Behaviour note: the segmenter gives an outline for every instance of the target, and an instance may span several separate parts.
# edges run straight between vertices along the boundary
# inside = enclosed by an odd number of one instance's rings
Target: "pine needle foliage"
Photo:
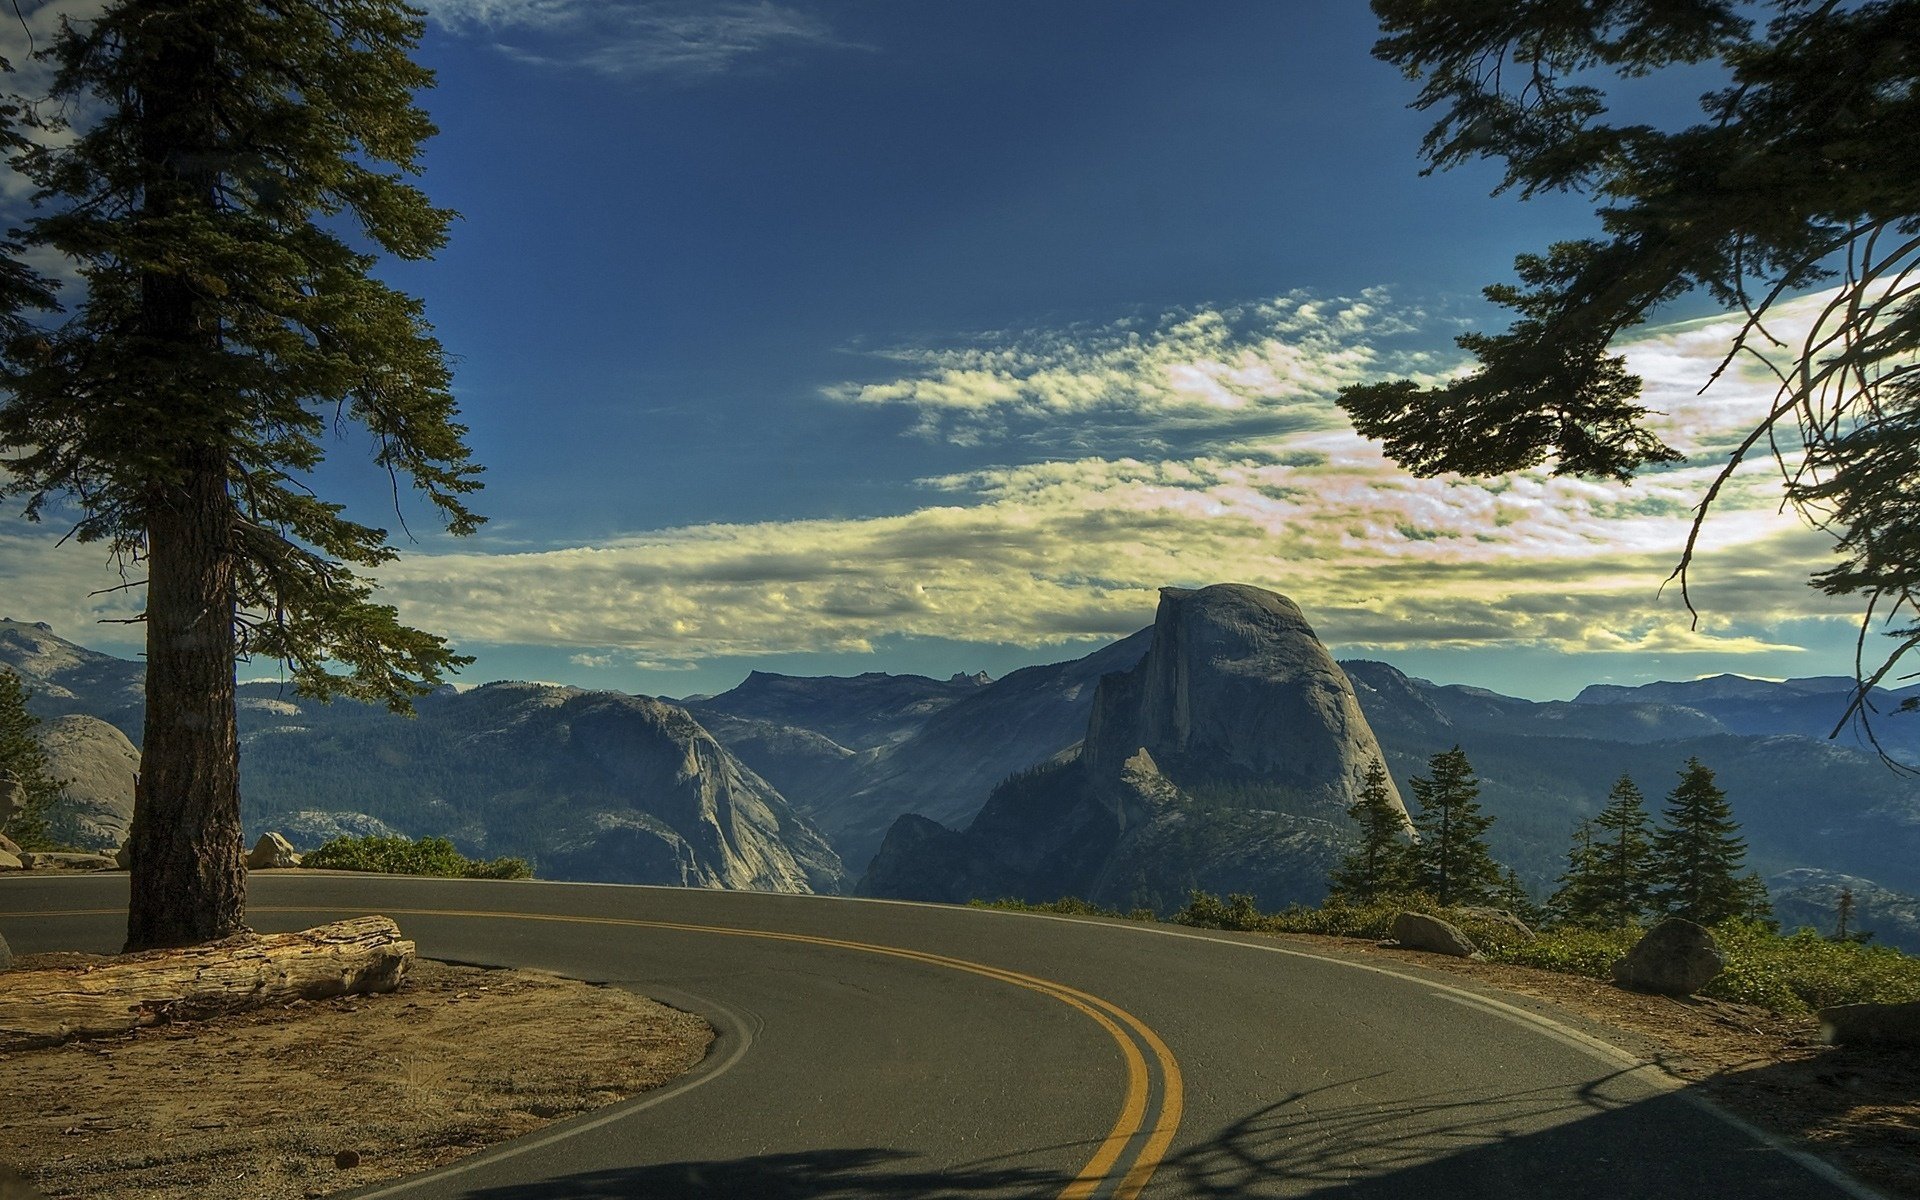
[[[1746,847],[1725,792],[1716,785],[1714,773],[1695,758],[1689,758],[1673,791],[1668,796],[1662,823],[1652,836],[1653,902],[1663,913],[1708,925],[1735,919],[1762,919],[1769,911],[1765,889],[1754,876],[1742,875]]]
[[[1360,794],[1346,811],[1359,827],[1360,844],[1347,854],[1329,878],[1330,895],[1365,904],[1387,893],[1408,890],[1409,874],[1406,820],[1389,791],[1389,781],[1384,765],[1376,759],[1369,764]]]
[[[1593,915],[1609,925],[1619,927],[1635,923],[1650,910],[1653,882],[1649,818],[1642,793],[1630,777],[1623,774],[1610,789],[1607,806],[1593,820],[1597,868],[1597,909]]]
[[[1860,714],[1871,687],[1920,642],[1920,159],[1912,151],[1920,107],[1920,0],[1865,0],[1859,3],[1601,0],[1372,0],[1383,34],[1373,53],[1419,83],[1415,107],[1435,115],[1421,151],[1430,171],[1488,158],[1505,166],[1500,191],[1577,194],[1595,201],[1600,235],[1551,245],[1516,259],[1516,282],[1487,287],[1486,296],[1515,315],[1507,330],[1459,337],[1477,369],[1432,386],[1401,379],[1345,388],[1340,401],[1359,429],[1415,474],[1493,475],[1546,465],[1553,473],[1623,480],[1682,458],[1657,432],[1615,342],[1678,296],[1701,291],[1743,319],[1712,379],[1742,364],[1777,383],[1773,401],[1738,442],[1703,495],[1676,570],[1684,596],[1702,521],[1747,458],[1773,457],[1791,507],[1834,539],[1838,562],[1812,576],[1823,592],[1860,598],[1862,656],[1851,716]],[[1613,118],[1610,91],[1646,76],[1692,69],[1718,74],[1726,83],[1701,97],[1699,115],[1662,126]],[[1822,286],[1833,290],[1805,333],[1785,328],[1783,303]],[[1864,644],[1877,621],[1894,645],[1876,668]]]
[[[1479,785],[1465,752],[1457,745],[1450,750],[1434,754],[1429,761],[1427,778],[1416,777],[1408,781],[1421,809],[1414,819],[1421,840],[1412,852],[1413,886],[1432,895],[1440,905],[1481,905],[1493,903],[1501,892],[1501,873],[1488,848],[1485,837],[1494,820],[1478,804]]]
[[[402,711],[463,659],[440,638],[403,625],[359,571],[395,558],[386,530],[354,521],[309,487],[336,428],[362,427],[377,467],[418,492],[455,535],[473,532],[482,520],[465,503],[480,484],[457,419],[445,356],[418,302],[373,276],[378,253],[421,260],[443,246],[452,211],[433,206],[410,181],[433,125],[412,98],[433,76],[408,57],[423,29],[418,12],[392,0],[119,0],[93,21],[69,23],[53,48],[53,103],[102,112],[73,139],[14,145],[16,168],[39,188],[23,246],[65,258],[83,281],[74,309],[56,324],[16,328],[0,349],[7,395],[0,403],[0,494],[22,498],[31,519],[79,508],[72,533],[137,563],[147,558],[156,512],[177,504],[196,474],[212,473],[227,497],[221,568],[232,576],[238,654],[283,662],[302,694],[372,700]]]

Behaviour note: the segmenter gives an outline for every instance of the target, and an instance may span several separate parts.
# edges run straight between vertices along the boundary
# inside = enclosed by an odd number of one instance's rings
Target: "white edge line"
[[[1261,944],[1136,923],[970,906],[938,905],[1011,917],[1028,917],[1194,940],[1307,959],[1383,975],[1434,990],[1445,997],[1481,1009],[1564,1042],[1612,1066],[1634,1071],[1648,1085],[1682,1098],[1785,1157],[1857,1200],[1892,1200],[1887,1195],[1850,1176],[1830,1162],[1734,1114],[1670,1076],[1658,1066],[1605,1041],[1546,1016],[1447,983],[1377,965],[1294,948]]]
[[[1609,1066],[1639,1069],[1645,1083],[1677,1094],[1858,1200],[1892,1200],[1820,1157],[1746,1121],[1667,1076],[1661,1068],[1622,1049],[1548,1017],[1443,982],[1368,963],[1300,949],[1255,943],[1134,922],[1018,911],[981,906],[809,893],[779,893],[734,889],[693,889],[677,886],[545,880],[465,880],[314,869],[313,876],[356,876],[386,880],[417,880],[424,883],[450,883],[622,888],[731,895],[896,905],[1015,918],[1038,919],[1202,941],[1311,960],[1386,976],[1438,991],[1488,1009],[1509,1020],[1568,1039]],[[576,1128],[581,1132],[688,1091],[734,1066],[743,1048],[713,1071],[683,1085],[677,1085]],[[417,1184],[565,1138],[572,1129],[517,1147],[488,1151],[433,1175],[418,1177]],[[124,872],[64,872],[48,878],[96,879]],[[353,1200],[373,1200],[415,1185],[408,1182],[380,1192],[353,1194]],[[300,877],[300,868],[272,872],[272,877]],[[29,878],[30,872],[7,872],[11,876]]]
[[[602,1111],[587,1119],[565,1122],[543,1134],[530,1135],[475,1154],[450,1165],[386,1185],[372,1185],[373,1190],[342,1192],[342,1200],[376,1200],[446,1181],[612,1124],[692,1091],[724,1075],[744,1059],[754,1040],[750,1025],[730,1009],[704,998],[675,990],[675,996],[699,1004],[696,1015],[718,1014],[729,1029],[719,1031],[723,1037],[731,1035],[734,1043],[726,1057],[694,1077],[673,1083]]]

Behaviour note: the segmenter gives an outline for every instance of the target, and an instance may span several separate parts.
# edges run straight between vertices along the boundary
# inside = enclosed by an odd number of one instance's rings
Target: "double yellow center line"
[[[383,909],[384,913],[397,916],[476,918],[615,926],[799,943],[879,955],[973,974],[1036,992],[1080,1011],[1109,1034],[1119,1048],[1126,1067],[1128,1084],[1119,1115],[1093,1155],[1060,1194],[1060,1200],[1086,1200],[1102,1193],[1120,1200],[1133,1200],[1141,1193],[1166,1155],[1181,1120],[1185,1085],[1176,1059],[1160,1037],[1141,1020],[1113,1003],[1059,982],[977,962],[906,948],[787,932],[642,919],[545,914],[500,910]],[[121,910],[73,910],[58,912],[8,914],[16,917],[113,915]],[[319,907],[254,907],[248,911],[259,913],[321,913],[333,910]]]

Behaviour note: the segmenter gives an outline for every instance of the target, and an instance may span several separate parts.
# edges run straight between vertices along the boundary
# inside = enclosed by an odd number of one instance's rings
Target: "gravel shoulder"
[[[630,992],[534,972],[490,969],[421,960],[397,993],[289,1005],[204,1021],[144,1028],[126,1036],[0,1055],[9,1101],[0,1114],[0,1162],[16,1166],[46,1197],[110,1197],[116,1200],[275,1200],[318,1196],[436,1167],[547,1124],[668,1083],[700,1062],[715,1036],[705,1020]],[[80,965],[92,956],[44,955],[19,959],[17,968]]]
[[[1502,964],[1478,962],[1379,945],[1371,940],[1296,934],[1259,935],[1310,950],[1459,977],[1520,999],[1522,1004],[1642,1056],[1737,1115],[1832,1162],[1864,1183],[1900,1200],[1920,1200],[1920,1054],[1825,1045],[1813,1016],[1786,1016],[1767,1009],[1704,998],[1675,999],[1631,993],[1594,979]]]

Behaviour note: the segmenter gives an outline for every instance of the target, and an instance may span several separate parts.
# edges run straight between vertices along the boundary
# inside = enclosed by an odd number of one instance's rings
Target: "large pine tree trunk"
[[[149,516],[146,705],[141,770],[131,831],[131,888],[127,951],[189,945],[226,937],[244,929],[245,873],[239,811],[238,751],[234,707],[234,578],[230,548],[234,517],[221,456],[203,450],[193,456],[184,485],[156,498]]]
[[[234,709],[235,615],[234,503],[229,491],[227,440],[232,435],[211,364],[220,356],[221,324],[186,267],[153,267],[141,272],[138,321],[163,372],[176,420],[158,451],[145,496],[147,535],[147,670],[142,766],[130,836],[132,876],[127,951],[182,946],[223,938],[244,930],[245,872],[239,817],[238,754]],[[155,229],[181,217],[214,218],[220,153],[209,92],[219,73],[217,50],[207,32],[178,5],[153,3],[141,45],[130,47],[142,220]]]

